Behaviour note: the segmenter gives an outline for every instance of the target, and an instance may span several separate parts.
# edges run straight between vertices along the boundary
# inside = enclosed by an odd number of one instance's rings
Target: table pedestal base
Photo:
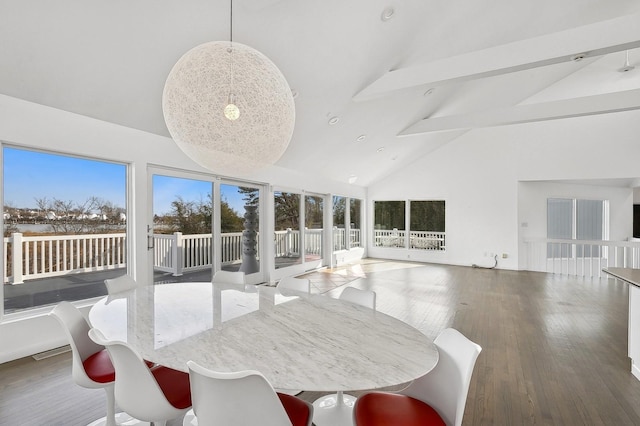
[[[150,426],[151,423],[138,420],[134,418],[123,412],[120,412],[115,414],[116,425],[121,426]],[[104,417],[94,421],[86,426],[106,426],[108,425],[106,417]]]
[[[353,425],[353,407],[357,398],[351,395],[345,395],[341,392],[334,394],[326,395],[313,402],[314,409],[313,422],[316,426],[349,426]]]

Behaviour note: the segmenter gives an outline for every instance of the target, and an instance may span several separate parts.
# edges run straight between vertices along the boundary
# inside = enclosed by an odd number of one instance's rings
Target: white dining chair
[[[337,391],[336,393],[325,395],[317,399],[313,403],[316,417],[314,421],[318,426],[344,424],[350,420],[352,416],[352,410],[356,400],[355,396],[343,393],[343,391]],[[376,293],[371,290],[365,290],[352,287],[345,287],[338,299],[359,305],[374,310],[376,309]]]
[[[310,280],[305,278],[297,278],[288,276],[281,279],[276,286],[278,290],[286,292],[290,291],[306,293],[310,294],[311,291]]]
[[[167,421],[184,415],[191,407],[190,387],[188,374],[162,366],[156,366],[149,369],[140,355],[130,346],[124,342],[107,340],[99,330],[92,328],[88,333],[90,339],[106,348],[115,368],[115,399],[119,407],[135,418],[144,421],[151,422],[155,425],[165,425]]]
[[[461,426],[469,387],[474,367],[482,348],[455,329],[449,328],[442,331],[434,342],[439,350],[439,360],[433,370],[412,382],[408,387],[398,393],[376,392],[367,393],[356,400],[353,417],[356,426],[370,426],[384,424],[404,425],[441,424],[449,426]]]
[[[355,287],[347,287],[346,286],[339,297],[339,299],[363,306],[375,310],[376,308],[376,298],[377,296],[375,291],[369,290],[359,289]]]
[[[54,307],[50,315],[60,323],[68,339],[72,353],[72,376],[75,383],[80,386],[92,389],[105,389],[107,401],[107,411],[106,416],[90,424],[95,426],[100,425],[114,426],[129,419],[125,414],[121,413],[116,414],[115,407],[114,387],[115,371],[105,347],[94,342],[88,337],[90,326],[85,318],[77,308],[65,300]]]
[[[107,289],[108,294],[111,295],[129,290],[135,288],[137,284],[135,280],[130,276],[127,273],[118,277],[110,279],[105,279],[104,282]]]
[[[215,426],[219,425],[252,426],[258,425],[265,426],[312,426],[313,410],[312,405],[294,396],[277,393],[265,377],[259,371],[216,372],[205,368],[192,361],[188,361],[193,407],[198,426]]]
[[[236,271],[230,271],[220,270],[216,271],[212,279],[212,283],[219,283],[232,284],[245,285],[245,276],[244,272]]]

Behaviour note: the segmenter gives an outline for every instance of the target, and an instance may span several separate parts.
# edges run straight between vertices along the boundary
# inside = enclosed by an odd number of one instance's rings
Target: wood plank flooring
[[[454,327],[483,347],[475,368],[467,402],[463,425],[640,425],[640,382],[631,375],[627,349],[628,285],[612,279],[582,279],[549,274],[366,259],[354,265],[307,274],[312,281],[314,291],[337,297],[345,284],[378,292],[378,310],[404,320],[434,339],[445,327]],[[79,388],[71,379],[70,353],[38,361],[27,358],[0,365],[0,425],[84,425],[104,414],[104,391]],[[320,394],[305,392],[300,396],[311,401]],[[181,425],[177,419],[169,425]]]

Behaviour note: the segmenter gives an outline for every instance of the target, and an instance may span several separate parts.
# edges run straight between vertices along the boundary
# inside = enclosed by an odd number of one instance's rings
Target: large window
[[[374,201],[374,246],[383,247],[406,248],[408,243],[410,249],[427,250],[445,250],[445,200],[414,200],[409,202],[409,213],[407,218],[406,201]],[[407,219],[409,223],[409,231],[407,234],[406,225]]]
[[[384,247],[406,247],[405,239],[405,201],[374,201],[374,245]]]
[[[105,295],[104,279],[127,273],[127,256],[126,165],[21,149],[3,147],[3,221],[4,225],[3,274],[4,314],[57,303],[63,300],[74,301]]]
[[[410,201],[410,248],[426,250],[444,250],[445,246],[445,202],[441,200],[430,201]]]
[[[608,239],[608,202],[603,200],[589,200],[571,199],[549,198],[547,202],[547,238],[565,240],[594,240],[599,241]],[[548,257],[573,257],[573,244],[558,242],[548,244],[547,251]],[[579,257],[600,257],[600,246],[578,245],[575,255]]]

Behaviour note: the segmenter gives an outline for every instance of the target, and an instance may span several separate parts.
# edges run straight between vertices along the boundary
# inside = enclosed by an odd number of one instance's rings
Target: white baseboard
[[[636,379],[640,380],[640,367],[639,367],[632,361],[631,371],[634,377],[636,377]]]

